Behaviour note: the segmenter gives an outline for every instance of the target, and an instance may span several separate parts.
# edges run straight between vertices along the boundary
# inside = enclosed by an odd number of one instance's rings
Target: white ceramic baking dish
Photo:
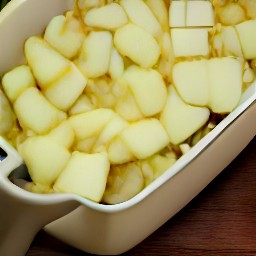
[[[135,197],[128,201],[117,205],[103,205],[94,203],[75,195],[38,195],[30,193],[10,184],[4,176],[0,179],[0,255],[24,255],[37,231],[44,226],[45,231],[70,245],[83,251],[96,254],[109,255],[121,254],[138,244],[167,221],[181,209],[203,189],[239,154],[255,135],[256,129],[256,84],[254,83],[243,96],[240,105],[211,132],[206,136],[185,155],[178,160],[172,167]],[[9,69],[24,62],[23,49],[23,43],[28,36],[41,34],[51,17],[60,14],[73,7],[73,0],[13,0],[0,14],[0,76]],[[0,174],[6,172],[6,165],[9,169],[20,165],[21,160],[9,146],[5,145],[8,156],[0,165]],[[12,164],[10,158],[13,152],[16,163]]]

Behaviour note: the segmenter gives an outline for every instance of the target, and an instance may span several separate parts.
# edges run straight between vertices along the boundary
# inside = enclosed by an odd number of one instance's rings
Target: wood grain
[[[183,255],[195,256],[204,255],[215,255],[222,256],[226,255],[235,256],[249,256],[256,255],[256,137],[251,142],[239,156],[209,185],[192,201],[188,205],[154,233],[134,248],[123,255],[170,255],[174,256]],[[26,256],[84,256],[89,254],[78,251],[66,245],[42,231],[36,237]]]

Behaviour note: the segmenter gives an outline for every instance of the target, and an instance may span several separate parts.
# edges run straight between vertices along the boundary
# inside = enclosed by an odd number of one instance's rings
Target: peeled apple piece
[[[91,31],[84,40],[81,51],[76,63],[78,67],[85,76],[90,78],[94,78],[102,76],[107,73],[109,67],[110,59],[112,51],[112,34],[108,31]]]
[[[187,6],[186,17],[186,26],[193,27],[211,27],[215,25],[215,16],[213,7],[211,1],[199,0],[195,0],[191,1],[186,1]]]
[[[215,16],[213,7],[211,1],[200,0],[186,1],[180,1],[174,0],[176,1],[171,1],[171,3],[169,9],[169,23],[170,27],[210,27],[214,26],[215,22]]]
[[[167,91],[165,83],[161,75],[156,70],[152,69],[144,69],[134,65],[129,67],[124,74],[124,79],[125,79],[140,110],[145,117],[152,116],[160,112],[163,108],[165,104],[167,95]]]
[[[154,118],[144,119],[131,124],[120,133],[120,137],[137,159],[144,159],[154,154],[162,149],[168,145],[169,141],[168,135],[162,125],[159,120]]]
[[[142,28],[152,35],[157,39],[161,35],[162,29],[158,21],[151,11],[150,9],[143,0],[120,0],[120,5],[123,7],[127,14],[131,22],[138,26]]]
[[[67,111],[75,102],[83,92],[84,88],[86,87],[87,81],[87,80],[73,63],[72,64],[71,62],[69,70],[68,68],[64,74],[49,87],[45,89],[44,94],[47,99],[60,110]]]
[[[158,1],[152,0],[146,0],[145,2],[152,12],[158,21],[163,31],[167,31],[169,26],[168,25],[169,21],[168,16],[168,10],[166,5],[165,0],[156,0]]]
[[[67,16],[61,15],[55,16],[49,23],[46,28],[44,35],[44,39],[56,50],[62,54],[66,58],[70,59],[76,56],[80,49],[83,42],[85,36],[81,25],[79,21],[72,16],[72,13],[67,13]]]
[[[72,116],[68,119],[75,132],[77,140],[85,139],[99,134],[115,114],[112,110],[108,109],[99,108],[94,110],[79,114]]]
[[[74,131],[70,123],[66,120],[64,121],[63,121],[56,127],[50,131],[47,135],[48,136],[57,143],[58,143],[68,149],[70,149],[74,142],[75,136]]]
[[[26,65],[22,65],[17,67],[6,73],[5,74],[2,79],[2,85],[5,93],[11,102],[14,103],[21,93],[27,89],[27,88],[36,86],[36,83],[30,68]]]
[[[256,30],[256,20],[249,20],[235,26],[241,45],[244,57],[247,59],[255,59],[256,57],[256,46],[255,48],[256,43],[256,39],[254,31]]]
[[[70,157],[69,151],[63,146],[57,143],[52,139],[45,136],[34,136],[26,139],[23,143],[19,145],[18,150],[25,162],[29,172],[30,176],[34,183],[47,187],[51,187],[67,163]]]
[[[181,99],[175,89],[170,85],[168,93],[168,97],[166,105],[160,117],[160,121],[167,132],[169,137],[169,139],[172,144],[177,145],[183,142],[193,134],[205,124],[209,118],[210,112],[208,108],[202,107],[198,107],[187,104]]]
[[[221,58],[212,58],[208,60],[204,59],[201,60],[187,61],[177,63],[173,68],[173,82],[183,100],[189,104],[200,106],[209,106],[214,113],[229,113],[236,107],[240,99],[242,91],[242,63],[238,59],[227,57]]]
[[[31,130],[38,134],[45,134],[49,132],[53,128],[59,124],[62,120],[66,119],[66,113],[59,110],[50,103],[49,102],[36,87],[32,87],[25,90],[19,97],[14,104],[14,109],[19,121],[21,125],[24,130]]]
[[[115,32],[114,39],[114,44],[119,53],[129,58],[133,61],[140,66],[145,68],[149,68],[156,64],[160,55],[160,48],[155,38],[149,33],[143,29],[131,23],[130,23],[120,28]]]
[[[41,89],[46,89],[50,84],[59,79],[62,75],[64,73],[70,68],[70,63],[68,59],[67,59],[48,45],[43,39],[39,37],[33,36],[28,39],[25,43],[25,54],[26,58],[36,80],[37,80],[38,84]]]
[[[179,57],[200,56],[208,56],[210,52],[209,44],[208,39],[208,32],[209,32],[207,28],[175,28],[171,29],[171,34],[173,49],[175,57]]]
[[[124,62],[122,57],[114,47],[112,50],[110,62],[109,67],[109,71],[108,71],[112,79],[115,80],[119,79],[123,74],[124,72]]]
[[[104,203],[111,204],[116,204],[124,202],[132,198],[142,190],[144,186],[144,179],[140,168],[138,164],[134,163],[129,163],[127,164],[119,165],[111,167],[109,175],[107,181],[107,185],[102,200]]]
[[[105,189],[110,166],[107,156],[104,154],[97,153],[95,154],[88,154],[75,151],[72,154],[70,159],[65,167],[59,176],[53,187],[55,191],[59,192],[70,193],[74,193],[91,200],[97,202],[101,201]]]
[[[14,125],[15,123],[15,115],[13,111],[12,107],[10,103],[1,89],[0,90],[0,135],[4,135],[8,134]]]
[[[100,28],[109,30],[116,29],[128,23],[128,19],[126,14],[122,7],[119,4],[115,3],[111,3],[104,6],[97,8],[93,8],[86,12],[84,18],[84,23],[88,26]]]

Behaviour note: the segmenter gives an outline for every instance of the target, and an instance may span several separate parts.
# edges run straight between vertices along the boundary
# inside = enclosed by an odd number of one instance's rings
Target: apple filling
[[[238,106],[243,91],[255,80],[256,68],[256,7],[255,0],[211,0],[176,1],[162,0],[77,0],[72,10],[51,19],[42,35],[32,36],[26,40],[24,47],[26,62],[2,75],[0,93],[0,134],[9,140],[17,149],[23,158],[31,179],[23,188],[36,193],[54,193],[58,192],[75,193],[95,202],[110,204],[116,204],[129,200],[141,191],[164,172]]]

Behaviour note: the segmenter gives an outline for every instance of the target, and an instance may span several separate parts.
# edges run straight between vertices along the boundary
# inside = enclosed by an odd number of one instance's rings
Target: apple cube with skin
[[[26,58],[36,80],[37,80],[38,84],[41,89],[45,89],[52,83],[61,77],[63,73],[67,72],[70,67],[70,61],[63,56],[48,45],[44,40],[39,37],[34,36],[25,41],[25,54]]]
[[[241,45],[241,46],[243,53],[245,59],[255,59],[256,57],[256,46],[255,48],[256,42],[255,32],[256,28],[256,21],[255,19],[253,20],[249,20],[239,24],[235,26]]]
[[[112,110],[108,109],[99,108],[94,110],[79,114],[72,116],[68,119],[75,132],[76,138],[79,140],[81,140],[89,138],[93,136],[97,136],[103,129],[113,117],[115,114]]]
[[[181,99],[175,89],[171,85],[169,88],[167,103],[161,115],[160,120],[163,126],[167,132],[169,136],[170,142],[175,145],[180,144],[188,138],[204,125],[207,121],[209,119],[210,113],[209,109],[204,107],[198,107],[187,104]]]
[[[123,165],[112,166],[109,173],[106,189],[103,196],[102,201],[108,204],[115,204],[119,203],[124,202],[130,199],[140,192],[144,187],[144,180],[140,166],[137,164],[132,162],[132,163],[123,164]]]
[[[160,73],[153,69],[145,69],[134,65],[129,67],[124,74],[124,78],[127,82],[130,89],[140,110],[145,117],[152,116],[160,112],[164,107],[167,95],[167,91],[165,83]]]
[[[67,13],[66,16],[62,15],[55,16],[49,23],[46,28],[44,35],[44,39],[56,50],[62,54],[65,58],[71,59],[77,55],[82,45],[85,36],[82,27],[80,23],[77,19],[72,16],[72,13]]]
[[[85,76],[90,78],[94,78],[102,76],[108,72],[109,66],[112,50],[112,34],[108,31],[91,31],[87,36],[84,41],[80,54],[77,60],[76,59],[76,64],[81,71]]]
[[[19,96],[20,96],[22,92],[26,90],[27,88],[36,86],[36,83],[30,68],[26,65],[22,65],[17,67],[6,73],[5,74],[2,79],[2,84],[5,93],[11,102],[14,103]]]
[[[121,0],[119,4],[123,7],[129,18],[132,23],[144,29],[145,30],[157,39],[158,39],[162,32],[162,29],[158,21],[150,9],[143,0]]]
[[[100,202],[104,193],[105,189],[110,166],[107,156],[104,154],[97,153],[95,154],[89,154],[78,152],[77,151],[72,153],[71,157],[64,169],[59,176],[53,187],[55,191],[59,192],[70,193],[74,193],[91,200],[96,202]]]
[[[47,136],[34,136],[26,139],[23,143],[19,145],[18,150],[25,162],[32,181],[36,184],[43,185],[41,186],[51,187],[68,162],[70,158],[70,152],[63,146],[53,140]]]
[[[50,103],[48,101],[36,87],[32,87],[25,90],[19,97],[14,104],[14,109],[20,123],[23,129],[27,130],[31,130],[38,134],[45,134],[47,133],[65,119],[67,114],[59,110]]]
[[[52,83],[51,86],[45,89],[44,92],[45,97],[54,105],[61,110],[66,111],[73,105],[78,98],[83,92],[85,87],[86,87],[87,81],[83,75],[74,64],[71,63],[70,68],[57,80]]]
[[[127,146],[134,156],[138,159],[144,159],[156,153],[168,145],[169,141],[168,135],[162,125],[158,119],[152,118],[150,119],[145,119],[135,122],[131,124],[121,132],[119,136],[122,140]]]
[[[229,113],[236,107],[240,99],[242,91],[242,64],[238,59],[227,57],[222,58],[214,58],[207,60],[206,59],[180,62],[173,67],[173,80],[174,84],[184,101],[190,104],[201,106],[209,106],[214,113]]]
[[[119,4],[115,3],[111,3],[104,6],[97,8],[93,8],[87,11],[83,19],[85,24],[88,26],[99,28],[103,29],[112,30],[116,29],[128,23],[128,19],[126,14],[122,7]]]
[[[175,57],[179,57],[200,56],[208,56],[210,52],[209,44],[208,39],[208,29],[206,28],[174,28],[172,29],[171,30],[171,34],[173,49]]]
[[[156,64],[159,58],[160,54],[160,48],[155,38],[149,33],[142,28],[131,23],[130,23],[120,28],[115,32],[114,39],[114,44],[116,48],[120,54],[129,58],[133,61],[140,66],[145,68],[149,68]]]

